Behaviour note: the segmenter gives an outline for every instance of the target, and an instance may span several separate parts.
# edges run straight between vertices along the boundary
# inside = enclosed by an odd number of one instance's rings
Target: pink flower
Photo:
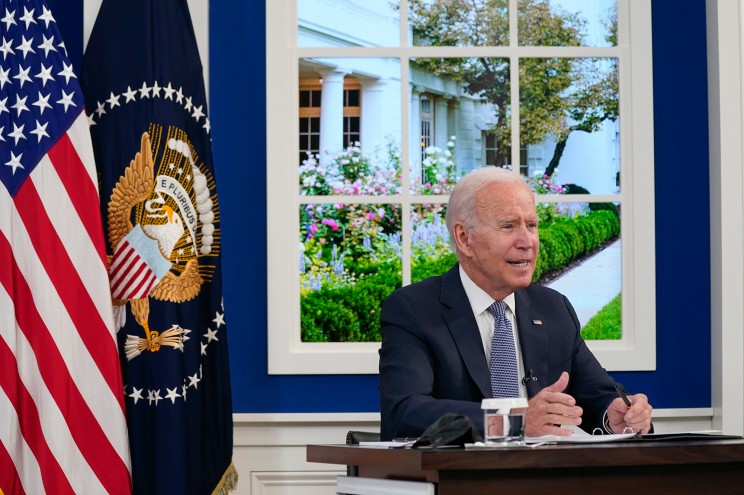
[[[333,231],[337,231],[339,227],[335,220],[331,219],[324,218],[321,223],[330,227]]]
[[[373,220],[375,216],[374,213],[370,212],[367,214],[367,218],[370,220]]]

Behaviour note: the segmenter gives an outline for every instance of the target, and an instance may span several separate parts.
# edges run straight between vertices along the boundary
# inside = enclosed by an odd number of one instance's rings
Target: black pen
[[[616,384],[615,383],[615,388],[617,393],[629,409],[632,405],[632,404],[627,395],[627,393],[620,385]]]

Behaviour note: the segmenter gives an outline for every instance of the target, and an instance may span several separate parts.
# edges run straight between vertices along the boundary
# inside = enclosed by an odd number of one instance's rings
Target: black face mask
[[[477,427],[473,423],[468,416],[449,413],[444,415],[429,426],[412,446],[411,448],[462,447],[467,443],[483,442],[483,438]]]

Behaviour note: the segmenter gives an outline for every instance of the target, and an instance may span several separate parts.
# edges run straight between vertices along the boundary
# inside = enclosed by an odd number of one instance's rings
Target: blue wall
[[[220,195],[223,235],[224,294],[229,334],[234,412],[379,412],[377,375],[323,376],[271,376],[267,375],[266,218],[265,47],[264,0],[224,0],[210,3],[210,97],[216,176]],[[626,372],[614,374],[630,391],[645,391],[656,408],[710,407],[711,403],[710,344],[709,220],[705,0],[652,0],[653,29],[656,215],[657,340],[657,370],[653,372]],[[68,23],[63,33],[82,29],[82,4],[75,15],[66,0],[49,0],[59,24]],[[68,43],[74,62],[80,59],[74,52]]]

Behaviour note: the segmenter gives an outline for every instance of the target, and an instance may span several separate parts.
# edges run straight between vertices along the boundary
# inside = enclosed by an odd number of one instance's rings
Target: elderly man
[[[525,426],[527,436],[570,435],[571,431],[561,426],[576,425],[591,433],[597,427],[609,433],[621,433],[628,427],[640,433],[650,432],[652,408],[644,394],[629,395],[630,407],[618,396],[615,384],[582,340],[576,313],[565,296],[549,288],[531,284],[539,247],[538,224],[534,195],[522,178],[504,169],[487,167],[470,172],[455,186],[448,205],[446,223],[459,262],[446,273],[397,290],[384,302],[381,313],[382,341],[380,352],[381,439],[418,436],[444,413],[466,414],[483,432],[482,399],[497,396],[529,397]]]

